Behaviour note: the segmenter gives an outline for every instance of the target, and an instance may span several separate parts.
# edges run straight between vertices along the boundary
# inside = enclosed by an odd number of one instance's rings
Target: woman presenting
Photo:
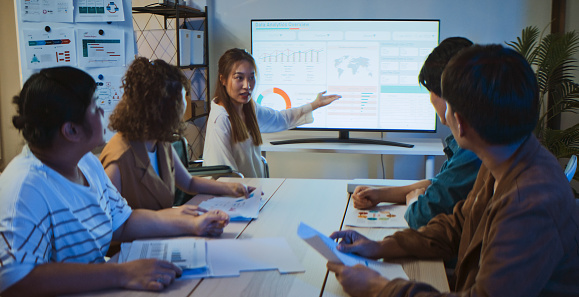
[[[230,166],[248,177],[264,177],[264,170],[261,158],[261,146],[262,142],[261,133],[277,132],[293,128],[300,125],[313,122],[312,110],[328,105],[342,96],[336,95],[327,95],[323,92],[319,93],[314,101],[300,107],[279,111],[256,104],[252,97],[252,93],[256,83],[256,65],[252,56],[244,50],[235,48],[226,51],[220,59],[218,65],[218,81],[216,85],[215,97],[211,103],[211,110],[209,115],[203,157],[205,166],[218,165],[226,165]]]

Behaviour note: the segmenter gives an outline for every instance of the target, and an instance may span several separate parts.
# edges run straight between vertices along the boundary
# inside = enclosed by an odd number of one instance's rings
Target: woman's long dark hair
[[[215,99],[216,103],[223,105],[228,114],[232,129],[232,143],[243,142],[251,136],[254,145],[258,146],[262,144],[262,139],[255,111],[255,103],[252,98],[248,104],[244,104],[242,108],[245,119],[245,123],[242,119],[240,115],[236,112],[231,98],[227,92],[225,85],[220,81],[219,77],[223,77],[225,80],[229,80],[235,66],[240,62],[245,61],[249,62],[256,71],[256,64],[252,56],[243,49],[233,48],[224,53],[219,60],[218,65],[218,78],[216,84]]]

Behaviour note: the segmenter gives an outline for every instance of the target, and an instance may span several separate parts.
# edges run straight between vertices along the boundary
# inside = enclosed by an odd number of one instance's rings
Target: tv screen
[[[340,94],[342,98],[327,106],[314,111],[314,122],[298,127],[302,129],[362,131],[401,131],[436,132],[436,113],[430,102],[428,90],[418,84],[418,74],[426,57],[439,42],[439,20],[251,20],[252,54],[257,64],[257,84],[252,97],[259,104],[279,110],[303,105],[314,100],[318,92],[327,90],[328,94]]]

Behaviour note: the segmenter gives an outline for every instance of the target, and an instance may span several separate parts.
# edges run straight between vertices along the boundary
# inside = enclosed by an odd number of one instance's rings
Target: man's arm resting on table
[[[358,208],[367,208],[372,207],[381,202],[387,202],[405,204],[407,194],[415,189],[426,188],[431,184],[430,180],[425,179],[409,185],[403,186],[390,186],[378,187],[360,186],[356,187],[352,196],[354,200],[354,206]]]

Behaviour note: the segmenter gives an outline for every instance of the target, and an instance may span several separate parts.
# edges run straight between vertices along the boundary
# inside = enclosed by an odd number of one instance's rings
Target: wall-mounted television
[[[265,20],[251,20],[251,32],[252,54],[257,64],[257,84],[252,97],[259,104],[279,110],[299,106],[314,100],[318,92],[327,90],[328,94],[340,94],[342,98],[327,106],[314,111],[314,122],[297,128],[302,129],[339,131],[340,137],[329,141],[368,142],[349,139],[348,131],[409,132],[436,132],[436,113],[430,102],[428,90],[418,84],[418,74],[426,57],[439,42],[439,20],[323,20],[319,19]],[[311,139],[307,142],[328,141],[320,139]]]

